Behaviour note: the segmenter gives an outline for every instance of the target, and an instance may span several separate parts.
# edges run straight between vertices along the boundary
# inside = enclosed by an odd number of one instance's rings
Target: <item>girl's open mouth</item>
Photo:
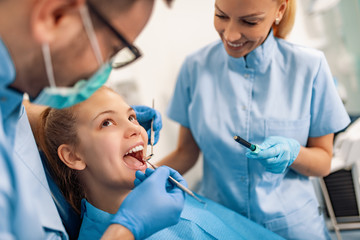
[[[124,162],[127,167],[134,170],[145,170],[147,166],[143,159],[143,151],[144,147],[141,145],[137,145],[139,146],[134,147],[127,152],[123,157]]]

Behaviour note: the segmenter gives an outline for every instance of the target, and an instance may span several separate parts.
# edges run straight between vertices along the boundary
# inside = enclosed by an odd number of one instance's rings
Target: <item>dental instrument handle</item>
[[[151,131],[150,136],[151,134],[150,139],[151,151],[151,155],[153,155],[153,148],[155,136],[154,137],[155,133],[154,135],[153,125],[154,119],[152,119],[151,124]],[[152,107],[154,110],[154,98],[152,101]]]
[[[153,119],[151,122],[151,134],[150,139],[151,151],[151,155],[153,155],[153,152],[154,138],[153,123]]]
[[[182,190],[194,198],[201,203],[205,204],[205,202],[204,202],[200,199],[190,190],[183,185],[173,178],[174,177],[169,176],[169,180]]]
[[[191,196],[199,202],[203,204],[205,204],[205,202],[200,199],[189,189],[183,185],[173,178],[174,177],[169,176],[169,180],[179,188],[183,191]],[[156,168],[158,167],[153,164],[148,161],[150,160],[146,160],[147,164],[148,162],[149,164],[153,169],[158,169]]]
[[[247,148],[251,150],[252,152],[257,153],[260,151],[260,147],[258,145],[249,143],[249,142],[239,136],[234,136],[234,140],[242,145]]]

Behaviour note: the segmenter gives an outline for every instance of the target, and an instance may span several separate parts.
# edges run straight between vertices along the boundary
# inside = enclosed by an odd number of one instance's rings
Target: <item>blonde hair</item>
[[[295,21],[296,7],[296,0],[288,0],[287,3],[286,9],[285,11],[282,19],[278,25],[274,24],[273,25],[274,36],[280,38],[285,39],[292,29]],[[287,1],[285,0],[277,0],[281,3],[283,1]]]

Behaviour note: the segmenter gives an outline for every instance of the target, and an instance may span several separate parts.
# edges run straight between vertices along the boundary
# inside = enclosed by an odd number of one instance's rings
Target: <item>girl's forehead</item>
[[[121,96],[115,92],[107,88],[103,87],[98,90],[93,94],[86,100],[78,104],[78,109],[94,108],[109,105],[112,103],[122,104],[120,105],[126,104]]]
[[[96,116],[102,112],[107,111],[112,111],[120,113],[124,113],[128,110],[129,106],[123,99],[120,95],[110,90],[105,89],[105,90],[100,89],[96,92],[87,100],[79,104],[75,108],[75,113],[77,117],[80,121],[92,121]]]

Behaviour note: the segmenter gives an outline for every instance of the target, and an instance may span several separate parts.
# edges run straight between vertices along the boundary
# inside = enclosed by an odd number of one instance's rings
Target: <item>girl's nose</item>
[[[135,136],[137,136],[141,134],[141,126],[133,123],[129,122],[126,127],[125,133],[125,137],[128,138]]]

